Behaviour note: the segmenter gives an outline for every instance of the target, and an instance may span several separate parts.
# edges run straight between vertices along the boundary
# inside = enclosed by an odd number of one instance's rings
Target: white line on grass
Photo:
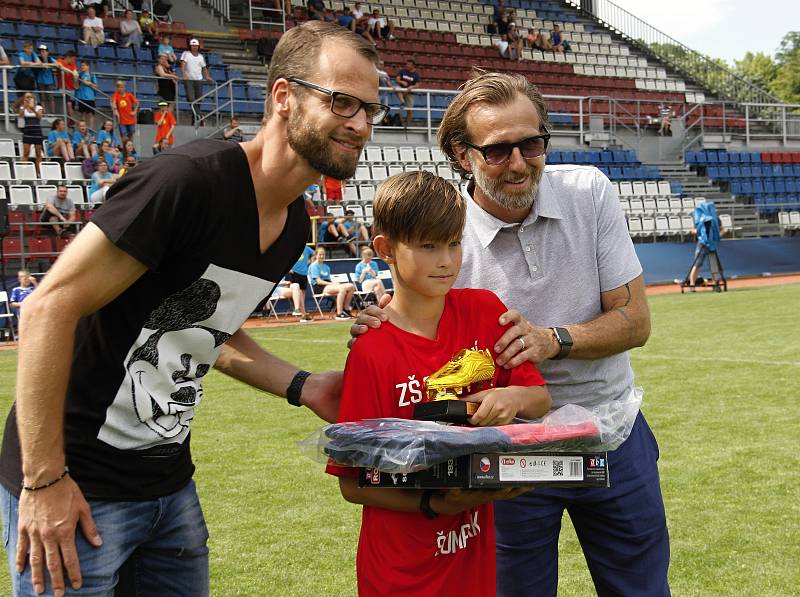
[[[655,354],[651,355],[647,354],[634,354],[633,359],[658,360],[700,361],[714,362],[735,363],[762,365],[791,366],[800,366],[800,362],[796,361],[780,361],[770,360],[772,361],[762,360],[737,358],[717,357],[684,356],[659,355]]]
[[[282,341],[302,341],[303,343],[320,344],[340,344],[344,348],[347,342],[340,339],[312,339],[296,337],[288,337],[268,335],[267,341],[275,340]]]

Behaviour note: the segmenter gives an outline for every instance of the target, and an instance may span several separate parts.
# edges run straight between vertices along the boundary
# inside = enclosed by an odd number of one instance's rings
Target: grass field
[[[653,333],[646,347],[632,352],[637,382],[645,388],[644,411],[661,445],[660,469],[672,544],[671,585],[675,596],[758,596],[797,595],[800,585],[800,484],[798,379],[800,375],[800,284],[718,294],[668,295],[651,298]],[[312,415],[212,372],[207,378],[205,398],[195,422],[192,442],[199,488],[210,532],[212,591],[213,595],[355,595],[354,559],[360,510],[340,499],[336,482],[323,473],[323,466],[302,456],[295,444],[321,425]],[[269,349],[312,371],[343,367],[348,325],[287,326],[252,332]],[[565,517],[561,548],[559,596],[594,594],[576,537]],[[0,352],[0,409],[4,414],[12,399],[16,352]],[[8,594],[8,572],[0,565],[0,594]]]

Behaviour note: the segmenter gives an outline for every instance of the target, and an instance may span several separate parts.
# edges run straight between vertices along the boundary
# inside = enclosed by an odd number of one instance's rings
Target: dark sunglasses
[[[488,165],[499,165],[503,164],[509,160],[514,148],[518,148],[522,156],[525,160],[536,158],[546,153],[550,138],[550,134],[546,132],[540,135],[530,137],[514,143],[499,143],[480,146],[465,141],[461,142],[466,146],[479,151]]]
[[[331,112],[336,115],[345,118],[351,118],[355,116],[362,107],[364,109],[368,122],[373,125],[378,124],[384,119],[390,108],[382,104],[365,102],[354,96],[340,92],[331,90],[309,82],[293,77],[287,77],[286,80],[293,83],[315,90],[330,96],[331,100],[330,107]]]

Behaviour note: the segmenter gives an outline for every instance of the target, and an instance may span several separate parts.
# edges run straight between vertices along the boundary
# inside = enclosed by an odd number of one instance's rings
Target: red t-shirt
[[[74,91],[78,88],[78,84],[75,78],[60,71],[57,78],[60,84],[60,88],[70,91]],[[77,73],[77,64],[68,64],[63,58],[59,58],[55,61],[65,68]]]
[[[136,118],[134,114],[134,105],[138,106],[138,101],[132,92],[127,91],[123,95],[118,92],[113,92],[111,100],[119,115],[119,123],[123,125],[136,125]]]
[[[342,198],[342,182],[336,179],[324,175],[323,180],[326,197],[326,199],[340,201]]]
[[[170,112],[164,112],[158,111],[155,115],[154,119],[157,126],[155,141],[157,143],[162,139],[166,137],[168,132],[172,129],[176,122],[174,115]],[[171,132],[169,135],[168,141],[170,145],[174,144],[174,137]]]
[[[485,504],[453,516],[442,515],[432,520],[417,512],[401,512],[364,505],[357,559],[358,589],[361,596],[394,595],[480,597],[495,594],[495,543],[492,505]],[[498,323],[499,316],[508,309],[491,291],[471,289],[451,289],[445,299],[445,307],[439,323],[437,340],[433,340],[404,331],[388,322],[360,337],[349,354],[344,374],[339,421],[350,421],[380,417],[413,418],[414,404],[424,400],[424,379],[443,365],[458,351],[465,348],[491,349],[505,330]],[[535,367],[527,362],[511,371],[498,368],[493,382],[498,387],[543,385],[544,381]],[[357,469],[329,464],[326,472],[338,476],[357,476]]]

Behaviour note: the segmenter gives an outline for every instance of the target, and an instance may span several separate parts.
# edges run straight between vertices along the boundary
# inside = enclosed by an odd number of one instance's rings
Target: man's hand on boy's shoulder
[[[360,312],[350,330],[351,337],[347,345],[348,349],[352,348],[354,342],[371,328],[379,328],[382,322],[388,320],[388,316],[384,309],[388,305],[391,300],[391,295],[385,294],[379,301],[378,305],[371,305]]]

